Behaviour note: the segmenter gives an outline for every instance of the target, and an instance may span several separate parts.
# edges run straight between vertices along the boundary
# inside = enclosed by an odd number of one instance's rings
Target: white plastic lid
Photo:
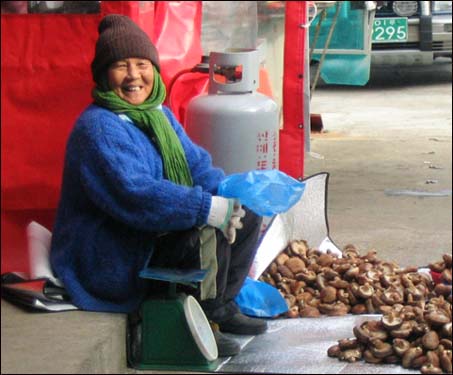
[[[195,298],[189,295],[185,298],[183,306],[187,323],[194,339],[199,349],[205,358],[210,361],[217,359],[218,355],[218,349],[211,327],[201,307]]]

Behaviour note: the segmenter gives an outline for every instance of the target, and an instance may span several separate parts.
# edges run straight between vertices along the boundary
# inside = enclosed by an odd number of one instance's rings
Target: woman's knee
[[[260,228],[261,226],[262,221],[262,217],[256,214],[251,210],[246,207],[244,207],[246,214],[242,221],[244,225],[244,227],[255,228]]]

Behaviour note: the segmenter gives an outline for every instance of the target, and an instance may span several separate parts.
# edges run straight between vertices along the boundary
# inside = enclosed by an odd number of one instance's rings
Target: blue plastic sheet
[[[241,204],[246,206],[260,216],[272,216],[286,211],[299,201],[306,185],[278,170],[256,170],[250,172],[234,174],[228,176],[219,184],[218,194],[224,197],[240,199]]]
[[[242,313],[250,316],[268,318],[275,317],[288,311],[287,303],[278,290],[269,284],[259,281],[247,277],[238,295],[236,296],[235,301]]]
[[[159,280],[174,283],[188,284],[197,282],[201,282],[205,277],[208,271],[201,269],[171,269],[156,267],[149,267],[140,271],[139,275],[141,278]]]

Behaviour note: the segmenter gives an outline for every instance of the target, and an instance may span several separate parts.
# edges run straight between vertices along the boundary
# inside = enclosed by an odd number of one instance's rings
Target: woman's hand
[[[240,219],[245,216],[245,212],[242,207],[239,201],[234,199],[217,196],[213,196],[212,199],[210,211],[208,217],[207,224],[219,228],[223,232],[229,244],[234,244],[236,237],[236,230],[241,229],[243,225]]]

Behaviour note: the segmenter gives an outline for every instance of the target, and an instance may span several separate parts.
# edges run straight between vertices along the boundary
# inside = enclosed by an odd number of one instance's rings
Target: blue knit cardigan
[[[175,184],[164,178],[161,156],[149,138],[131,122],[106,109],[91,104],[81,115],[77,121],[67,143],[61,194],[52,237],[50,260],[53,271],[64,284],[74,304],[83,310],[114,312],[130,312],[139,306],[145,294],[145,281],[137,277],[152,249],[154,233],[182,230],[206,223],[212,195],[216,194],[218,185],[225,176],[221,169],[213,167],[210,155],[203,149],[192,142],[168,108],[161,107],[183,144],[194,183],[193,188]]]

